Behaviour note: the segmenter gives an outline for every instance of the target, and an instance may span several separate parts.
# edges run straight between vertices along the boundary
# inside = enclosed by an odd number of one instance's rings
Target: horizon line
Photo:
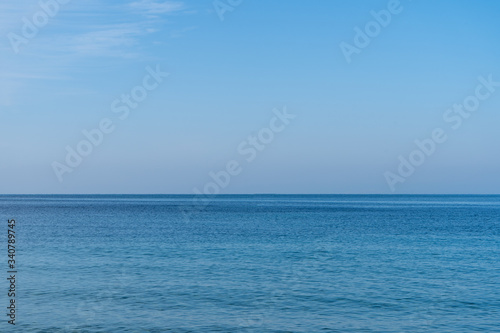
[[[261,196],[265,195],[272,196],[293,196],[297,195],[308,196],[330,196],[334,195],[357,196],[363,195],[376,196],[394,196],[403,195],[426,196],[467,196],[465,195],[474,196],[500,196],[500,193],[425,193],[235,193],[203,194],[169,193],[16,193],[12,193],[8,194],[0,194],[0,196],[12,196],[19,195],[24,196],[45,195],[66,195],[70,196],[83,195],[106,196],[115,195],[113,196],[124,195],[147,196],[156,195],[183,196],[202,197],[231,196],[244,195]]]

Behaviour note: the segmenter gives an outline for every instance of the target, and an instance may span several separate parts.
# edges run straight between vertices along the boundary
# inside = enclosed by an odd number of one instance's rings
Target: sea
[[[195,197],[187,195],[1,195],[0,212],[3,224],[0,228],[0,332],[177,332],[181,333],[232,332],[304,332],[500,332],[500,196],[435,195],[223,195],[208,197]],[[14,274],[8,272],[8,242],[15,238]],[[15,275],[15,297],[9,297],[10,275]],[[13,298],[15,306],[13,326],[9,307]]]

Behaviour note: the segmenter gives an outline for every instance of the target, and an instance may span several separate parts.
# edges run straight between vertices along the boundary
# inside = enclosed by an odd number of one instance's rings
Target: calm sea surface
[[[207,202],[195,201],[189,196],[0,196],[1,227],[0,296],[0,332],[334,332],[500,332],[500,196],[389,196],[295,195],[219,196]],[[16,218],[16,265],[16,327],[7,323],[7,218]]]

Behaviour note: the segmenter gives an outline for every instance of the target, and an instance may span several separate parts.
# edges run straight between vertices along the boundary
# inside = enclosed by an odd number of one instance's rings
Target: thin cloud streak
[[[185,8],[184,3],[175,1],[169,1],[159,2],[148,0],[142,0],[140,1],[134,2],[129,5],[131,9],[140,11],[146,14],[164,14],[176,12],[181,10]]]

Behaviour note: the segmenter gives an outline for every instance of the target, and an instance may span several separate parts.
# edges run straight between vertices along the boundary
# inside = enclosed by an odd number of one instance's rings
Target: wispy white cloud
[[[76,53],[80,55],[91,56],[107,56],[130,57],[134,54],[133,47],[138,44],[139,37],[149,33],[148,28],[144,28],[137,24],[114,24],[104,26],[92,27],[93,31],[86,32],[78,35],[72,36],[68,43],[68,50]]]
[[[114,22],[102,25],[89,25],[85,24],[83,31],[76,31],[57,39],[53,48],[58,49],[65,53],[72,53],[75,55],[88,56],[116,57],[129,59],[141,56],[140,49],[141,40],[144,40],[147,36],[161,31],[161,27],[165,20],[163,16],[167,14],[181,11],[187,7],[182,1],[165,1],[141,0],[131,2],[124,6],[117,6],[113,5],[105,11],[113,14]],[[181,33],[189,30],[178,29],[168,35],[171,38],[179,37]],[[93,14],[89,12],[87,18],[92,16]],[[124,20],[130,21],[124,24]],[[100,21],[100,16],[96,18]]]
[[[165,15],[183,10],[187,8],[183,1],[132,0],[123,4],[109,3],[102,0],[90,0],[84,4],[73,2],[64,7],[64,11],[51,20],[50,25],[30,42],[30,46],[22,45],[21,51],[25,54],[36,49],[39,57],[44,55],[41,53],[54,54],[61,53],[65,55],[84,56],[98,56],[128,58],[138,55],[139,51],[138,45],[147,35],[160,32],[165,22]],[[14,2],[0,3],[0,31],[5,35],[9,30],[21,35],[22,20],[23,16],[29,18],[33,12],[40,9],[37,1],[22,1]],[[7,50],[11,43],[5,37],[0,44],[0,50]],[[179,37],[179,28],[171,33],[167,32],[167,36]],[[102,22],[101,26],[94,24]]]
[[[83,2],[71,1],[60,8],[60,12],[49,21],[34,38],[29,39],[29,44],[22,44],[20,54],[14,53],[7,35],[10,31],[22,36],[24,21],[32,19],[33,14],[41,10],[39,0],[0,1],[0,62],[4,67],[0,81],[0,106],[14,105],[23,97],[21,92],[40,83],[34,83],[35,80],[70,80],[82,67],[76,64],[83,63],[87,64],[87,58],[103,58],[108,63],[122,60],[126,62],[132,59],[148,57],[148,47],[159,41],[165,42],[165,38],[176,38],[192,28],[183,28],[168,21],[169,14],[187,14],[188,6],[182,1],[142,0],[130,0],[120,3],[101,0],[87,0]]]
[[[140,11],[146,14],[163,14],[175,12],[179,11],[185,8],[184,2],[174,1],[167,1],[159,2],[151,0],[142,0],[140,1],[133,2],[129,5],[131,9],[135,10]]]
[[[2,77],[9,79],[23,79],[44,80],[61,80],[70,79],[69,77],[65,76],[60,76],[48,75],[29,73],[2,73]]]

